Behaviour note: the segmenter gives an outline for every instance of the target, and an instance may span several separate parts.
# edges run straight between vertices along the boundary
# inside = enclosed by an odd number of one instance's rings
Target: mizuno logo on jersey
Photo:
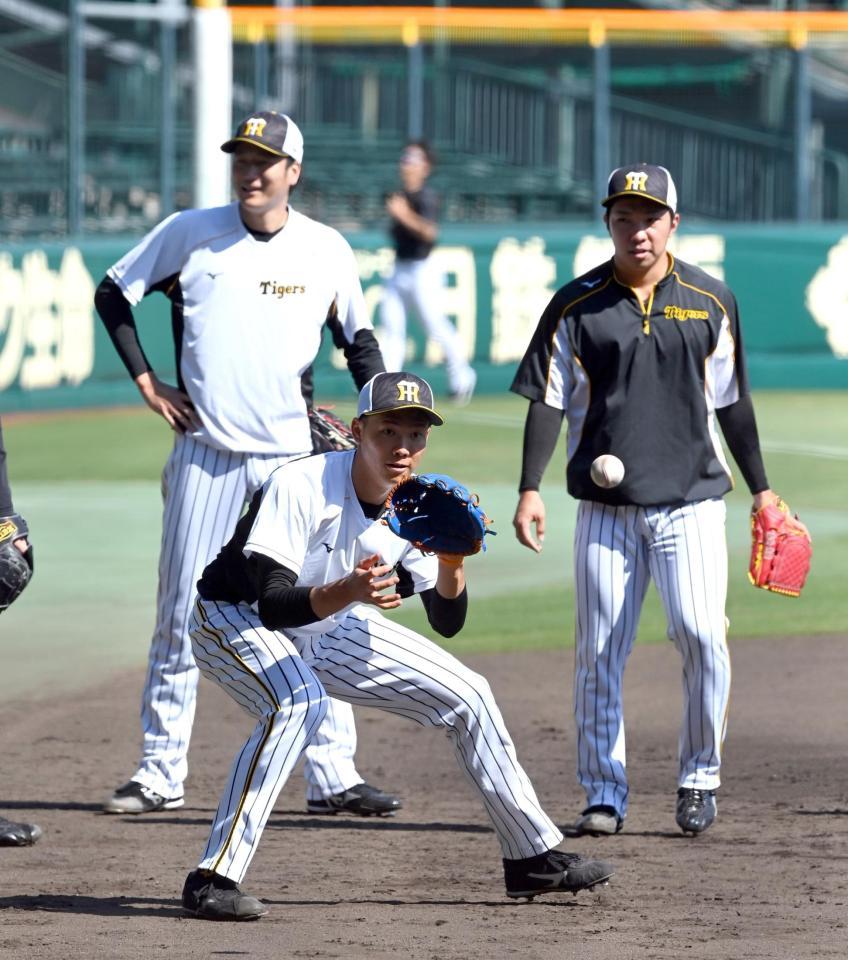
[[[675,305],[669,305],[664,308],[664,314],[666,319],[672,319],[680,321],[685,321],[689,319],[709,319],[709,312],[707,311],[682,308]]]
[[[598,278],[594,280],[581,281],[581,286],[586,288],[591,289],[601,283],[602,278]]]
[[[305,294],[306,290],[305,285],[287,285],[278,283],[275,281],[259,281],[260,290],[263,295],[271,295],[280,299],[287,295],[301,294]]]

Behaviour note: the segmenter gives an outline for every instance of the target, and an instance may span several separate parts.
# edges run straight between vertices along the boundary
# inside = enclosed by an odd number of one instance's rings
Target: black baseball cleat
[[[516,860],[503,859],[507,897],[531,899],[540,894],[567,892],[572,894],[582,890],[590,890],[597,885],[606,883],[615,871],[612,865],[603,861],[585,859],[578,855],[556,850],[551,850],[545,853],[528,858]]]
[[[112,796],[105,802],[102,808],[104,813],[113,814],[126,814],[135,815],[179,808],[184,805],[184,797],[167,798],[136,781],[130,781],[116,789]]]
[[[10,821],[0,815],[0,846],[31,846],[42,836],[42,830],[38,825]]]
[[[332,815],[339,813],[349,813],[362,816],[392,816],[403,807],[400,799],[364,782],[329,797],[316,800],[307,800],[307,812],[311,814]]]
[[[676,813],[676,822],[684,833],[696,835],[704,832],[711,826],[717,814],[717,808],[714,791],[688,788],[679,788],[677,792]]]
[[[572,824],[565,827],[563,831],[566,837],[575,837],[588,835],[596,837],[613,835],[621,831],[623,826],[622,818],[617,812],[614,807],[602,805],[589,806]]]
[[[237,884],[232,880],[208,871],[197,869],[187,875],[182,894],[182,903],[183,911],[186,915],[214,921],[245,921],[258,919],[269,912],[261,901],[241,891]]]

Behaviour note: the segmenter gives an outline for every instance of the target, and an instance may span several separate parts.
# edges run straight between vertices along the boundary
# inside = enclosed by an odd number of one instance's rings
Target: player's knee
[[[462,676],[463,683],[457,686],[453,692],[455,698],[452,713],[463,718],[467,721],[479,718],[483,713],[494,713],[494,698],[489,684],[484,676],[467,670]]]
[[[298,711],[305,714],[304,721],[307,726],[320,725],[327,713],[329,702],[329,697],[323,687],[318,680],[313,678],[312,680],[305,682],[295,691],[294,696]]]
[[[726,655],[726,629],[724,619],[715,630],[709,629],[704,624],[694,621],[690,622],[683,621],[679,624],[669,627],[667,631],[667,637],[677,648],[684,658],[694,655],[697,661],[703,666],[711,662],[715,659],[724,659]]]

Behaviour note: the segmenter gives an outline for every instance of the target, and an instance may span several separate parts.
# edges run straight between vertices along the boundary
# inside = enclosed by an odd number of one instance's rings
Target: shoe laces
[[[691,803],[704,804],[712,795],[712,791],[694,788],[684,788],[683,792],[681,796]]]
[[[361,799],[364,799],[381,795],[382,791],[378,788],[372,786],[365,782],[363,782],[352,787],[344,793],[351,794]]]
[[[552,850],[548,852],[548,861],[554,861],[555,865],[568,867],[582,861],[583,857],[578,854],[571,853],[564,851]]]

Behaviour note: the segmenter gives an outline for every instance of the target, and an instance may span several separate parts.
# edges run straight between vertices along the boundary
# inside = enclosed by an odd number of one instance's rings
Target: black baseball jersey
[[[670,269],[643,305],[634,291],[618,280],[611,260],[567,284],[556,293],[543,314],[511,387],[514,392],[564,411],[568,422],[566,486],[573,497],[613,504],[659,505],[696,501],[724,495],[733,485],[715,425],[714,410],[730,405],[749,392],[736,301],[728,287],[700,269],[670,257]],[[608,490],[595,485],[590,476],[590,465],[601,454],[614,454],[625,464],[625,478],[619,486]]]
[[[390,231],[394,242],[395,251],[397,260],[422,260],[428,257],[433,247],[433,243],[424,239],[410,230],[400,222],[392,218]],[[415,192],[401,191],[415,213],[435,224],[438,216],[438,196],[429,186],[424,186],[420,191]]]

